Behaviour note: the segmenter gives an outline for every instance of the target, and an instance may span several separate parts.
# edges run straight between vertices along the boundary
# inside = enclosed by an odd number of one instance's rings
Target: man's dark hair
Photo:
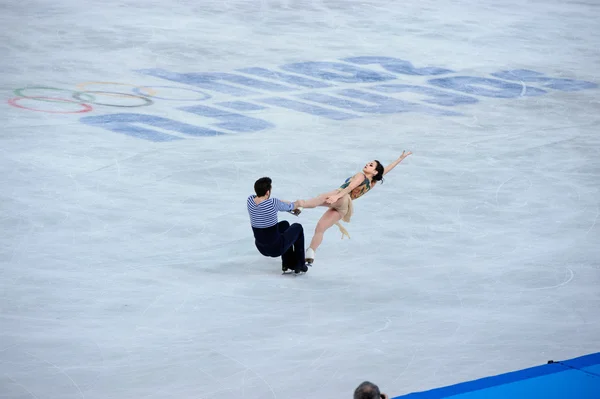
[[[261,197],[265,195],[266,195],[267,191],[271,190],[271,186],[272,180],[268,177],[262,177],[256,181],[254,185],[254,189],[257,195],[257,196]]]
[[[382,397],[378,386],[368,381],[365,381],[358,386],[354,392],[354,399],[381,399]]]

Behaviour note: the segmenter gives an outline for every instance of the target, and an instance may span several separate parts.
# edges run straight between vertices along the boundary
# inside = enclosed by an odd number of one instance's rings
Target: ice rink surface
[[[397,1],[371,0],[155,1],[135,0],[91,2],[26,0],[0,3],[0,399],[285,398],[349,398],[360,381],[373,380],[391,397],[599,351],[600,342],[600,5],[593,1]],[[373,158],[388,164],[405,150],[414,152],[375,189],[356,201],[348,241],[335,227],[327,232],[314,266],[303,276],[282,276],[278,259],[264,258],[255,249],[245,204],[257,177],[271,176],[274,196],[284,199],[308,198],[335,188]],[[309,241],[322,208],[279,218],[303,223]]]

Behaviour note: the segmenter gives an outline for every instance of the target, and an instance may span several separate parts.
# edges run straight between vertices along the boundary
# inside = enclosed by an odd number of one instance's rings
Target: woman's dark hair
[[[265,195],[266,195],[267,191],[271,190],[271,186],[272,180],[268,177],[262,177],[256,181],[254,185],[254,189],[257,195],[257,196],[261,197]]]
[[[374,176],[373,175],[373,180],[376,181],[380,181],[383,183],[384,166],[377,160],[375,160],[376,164],[377,164],[375,168],[378,173]]]

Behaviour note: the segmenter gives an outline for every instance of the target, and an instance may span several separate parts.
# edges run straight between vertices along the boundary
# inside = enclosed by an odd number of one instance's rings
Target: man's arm
[[[280,201],[286,204],[291,204],[293,207],[293,209],[296,209],[300,207],[303,207],[304,205],[305,200],[298,199],[294,201],[292,201],[277,199]]]
[[[397,160],[396,160],[384,168],[384,172],[383,174],[384,176],[393,169],[401,162],[407,157],[413,153],[409,151],[407,154],[404,150],[402,154]]]
[[[291,211],[295,209],[295,203],[284,200],[282,200],[275,198],[273,198],[274,203],[275,207],[278,211],[283,211],[287,212]]]

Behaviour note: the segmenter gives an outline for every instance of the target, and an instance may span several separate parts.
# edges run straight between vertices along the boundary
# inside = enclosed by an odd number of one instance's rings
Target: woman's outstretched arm
[[[399,158],[384,168],[384,172],[383,174],[384,176],[393,169],[401,162],[407,157],[413,153],[409,151],[410,152],[403,151],[403,152]]]

